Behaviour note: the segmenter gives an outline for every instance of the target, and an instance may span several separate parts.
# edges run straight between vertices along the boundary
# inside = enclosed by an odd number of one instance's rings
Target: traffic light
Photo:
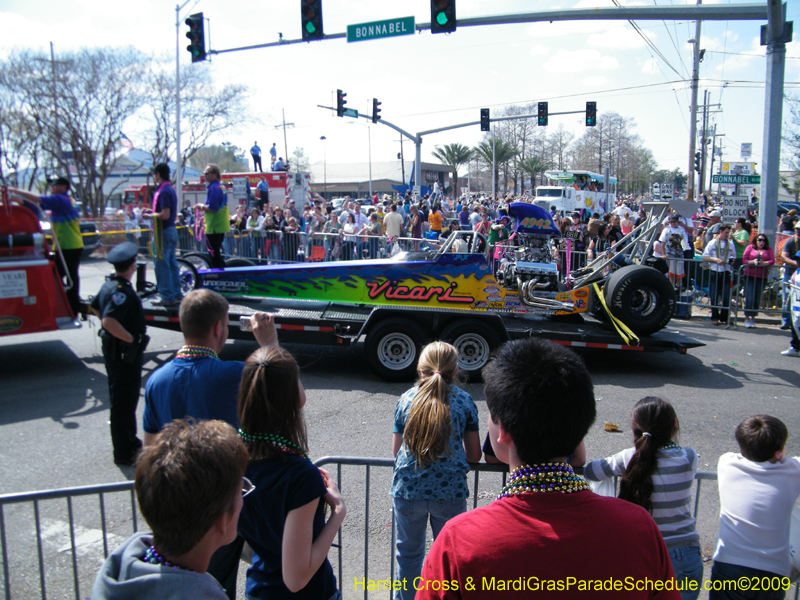
[[[586,101],[586,108],[585,125],[588,127],[592,127],[596,126],[597,122],[597,115],[596,102],[590,101]]]
[[[324,38],[322,16],[321,0],[301,0],[301,11],[302,37],[303,41],[319,40]]]
[[[377,123],[380,118],[380,114],[381,110],[380,107],[382,103],[377,100],[378,99],[373,98],[372,111],[372,122]]]
[[[431,33],[450,33],[456,31],[456,0],[431,0]]]
[[[337,116],[342,117],[344,116],[345,106],[347,102],[346,102],[345,98],[347,94],[342,91],[341,89],[337,89]]]
[[[204,30],[204,22],[203,13],[201,12],[189,16],[184,22],[189,26],[189,30],[185,35],[190,41],[190,45],[186,48],[192,54],[192,63],[200,62],[206,60],[206,54]]]
[[[548,102],[538,102],[538,126],[548,126]]]
[[[490,110],[487,108],[485,108],[480,110],[480,127],[481,131],[485,131],[486,132],[490,131]]]
[[[696,151],[695,156],[695,165],[694,170],[699,174],[701,171],[701,153]]]

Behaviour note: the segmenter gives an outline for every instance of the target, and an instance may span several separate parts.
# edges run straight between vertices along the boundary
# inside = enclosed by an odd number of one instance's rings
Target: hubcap
[[[465,333],[454,340],[452,344],[457,351],[459,369],[466,371],[473,371],[482,368],[488,361],[490,352],[490,348],[488,343],[483,336],[475,333]]]
[[[408,336],[402,333],[397,332],[385,336],[380,342],[378,348],[378,357],[382,365],[392,370],[403,370],[413,365],[416,357],[416,348],[413,340]]]

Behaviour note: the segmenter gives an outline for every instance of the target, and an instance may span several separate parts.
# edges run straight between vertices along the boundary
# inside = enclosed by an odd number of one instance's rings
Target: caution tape
[[[603,293],[595,281],[592,285],[593,285],[596,294],[607,314],[611,322],[627,346],[632,346],[630,339],[635,339],[638,347],[639,338],[620,320],[612,314],[606,303]]]

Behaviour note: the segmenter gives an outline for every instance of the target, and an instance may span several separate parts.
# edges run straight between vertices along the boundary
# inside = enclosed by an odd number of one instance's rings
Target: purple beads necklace
[[[575,473],[569,464],[556,462],[543,464],[523,465],[512,471],[507,482],[498,499],[514,495],[529,493],[546,493],[551,492],[570,493],[589,489],[588,483]]]
[[[147,550],[142,560],[145,563],[161,565],[172,568],[180,569],[195,572],[191,569],[177,565],[168,561],[155,550],[154,546],[151,545]]]

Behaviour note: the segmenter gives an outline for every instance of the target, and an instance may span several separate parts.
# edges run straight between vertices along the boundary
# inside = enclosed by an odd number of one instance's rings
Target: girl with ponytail
[[[471,396],[454,385],[459,372],[456,349],[449,344],[437,340],[423,348],[417,369],[418,383],[400,397],[395,410],[393,434],[393,452],[395,456],[395,470],[391,489],[397,533],[396,556],[398,566],[396,580],[407,580],[406,590],[395,590],[395,600],[414,599],[413,581],[420,576],[425,552],[427,524],[429,516],[434,540],[447,520],[465,511],[469,493],[466,477],[470,462],[479,462],[481,458],[477,408]]]
[[[278,346],[265,346],[257,350],[246,360],[241,381],[238,407],[239,433],[251,457],[245,474],[255,487],[244,499],[238,525],[240,534],[253,549],[252,567],[248,569],[245,596],[249,600],[265,600],[288,597],[312,600],[341,600],[341,595],[327,554],[347,512],[344,501],[333,478],[310,461],[303,410],[306,400],[296,361],[290,353]],[[331,511],[326,519],[326,503]]]
[[[634,446],[606,459],[596,460],[586,465],[583,476],[590,481],[602,481],[617,476],[621,477],[619,498],[642,506],[651,513],[666,543],[683,600],[694,600],[698,597],[703,575],[703,564],[695,521],[690,510],[692,484],[698,469],[698,458],[695,450],[677,445],[676,439],[679,429],[676,413],[670,403],[658,397],[645,397],[634,406],[631,418]]]

